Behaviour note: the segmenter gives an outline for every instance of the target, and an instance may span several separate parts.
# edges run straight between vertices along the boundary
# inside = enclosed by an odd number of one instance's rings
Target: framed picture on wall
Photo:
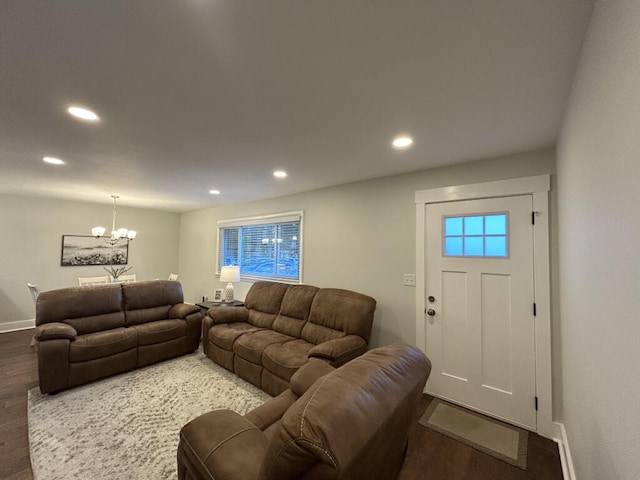
[[[101,238],[97,238],[90,236],[62,235],[61,266],[79,266],[102,265],[126,265],[128,262],[128,253],[129,239],[121,239],[117,244],[113,246],[106,242]]]

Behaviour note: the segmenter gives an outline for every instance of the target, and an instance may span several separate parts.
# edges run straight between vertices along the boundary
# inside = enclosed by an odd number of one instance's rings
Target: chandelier
[[[112,228],[110,237],[104,237],[106,228],[98,226],[91,229],[92,235],[97,238],[101,238],[112,246],[117,244],[122,239],[127,239],[131,240],[135,239],[137,232],[133,230],[129,230],[125,228],[116,229],[116,201],[119,196],[117,195],[111,195],[113,200]]]

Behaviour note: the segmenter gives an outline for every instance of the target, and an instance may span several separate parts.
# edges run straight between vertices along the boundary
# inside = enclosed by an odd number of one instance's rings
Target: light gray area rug
[[[419,421],[419,423],[426,427],[443,434],[520,468],[526,471],[528,432],[524,430],[497,420],[435,398]]]
[[[270,396],[214,363],[199,350],[194,353],[62,392],[53,396],[41,394],[37,387],[29,391],[28,406],[29,441],[34,480],[79,479],[129,479],[160,480],[177,478],[176,452],[181,427],[194,418],[215,409],[226,408],[243,414],[265,402]]]

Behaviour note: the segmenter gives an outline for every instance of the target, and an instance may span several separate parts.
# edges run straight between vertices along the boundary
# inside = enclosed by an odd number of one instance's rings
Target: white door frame
[[[555,429],[552,418],[552,380],[551,345],[550,267],[549,226],[549,206],[548,193],[550,189],[550,174],[505,180],[415,191],[416,217],[416,343],[419,348],[424,349],[426,344],[425,251],[426,246],[425,225],[426,204],[530,194],[533,196],[533,209],[535,213],[534,244],[534,282],[536,307],[535,334],[536,395],[538,400],[537,423],[537,433],[548,438],[553,438]]]

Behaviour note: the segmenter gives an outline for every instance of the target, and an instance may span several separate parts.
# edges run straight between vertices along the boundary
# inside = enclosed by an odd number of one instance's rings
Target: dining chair
[[[177,281],[179,277],[179,274],[170,273],[168,280],[173,281]]]
[[[38,295],[40,294],[40,289],[39,285],[33,284],[29,282],[27,282],[27,286],[31,294],[34,304],[36,304]]]
[[[110,282],[109,276],[99,276],[95,277],[78,277],[79,286],[87,286],[101,284],[109,284]]]
[[[111,275],[110,278],[111,283],[129,283],[136,282],[137,280],[137,274],[127,274],[123,275],[120,275],[116,281]]]
[[[37,302],[37,298],[39,295],[41,290],[40,289],[39,285],[33,284],[29,282],[27,282],[27,286],[31,294],[34,304],[34,306]],[[36,343],[35,336],[34,334],[30,342],[30,347],[34,347]]]

